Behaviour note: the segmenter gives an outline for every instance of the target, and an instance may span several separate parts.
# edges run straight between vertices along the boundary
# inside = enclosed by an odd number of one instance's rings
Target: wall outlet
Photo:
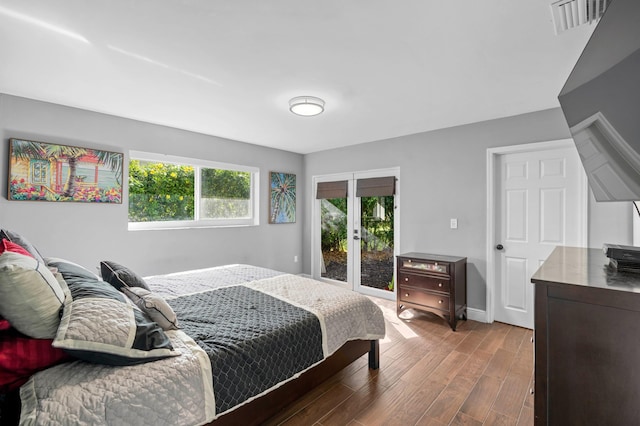
[[[298,262],[298,257],[296,254],[293,259],[295,264],[296,263]]]
[[[453,229],[457,229],[458,227],[458,222],[456,218],[451,218],[450,221],[450,228]]]

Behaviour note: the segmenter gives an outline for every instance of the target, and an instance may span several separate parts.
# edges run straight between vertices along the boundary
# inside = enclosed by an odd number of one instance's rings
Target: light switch
[[[458,227],[458,222],[456,218],[451,218],[450,221],[450,228],[453,229],[457,229]]]

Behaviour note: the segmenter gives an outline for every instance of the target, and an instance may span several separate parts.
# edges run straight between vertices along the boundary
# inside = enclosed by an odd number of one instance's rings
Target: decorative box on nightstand
[[[467,319],[466,286],[466,257],[458,257],[419,253],[411,252],[397,256],[397,314],[399,315],[404,309],[411,308],[436,314],[446,320],[455,332],[458,318]]]

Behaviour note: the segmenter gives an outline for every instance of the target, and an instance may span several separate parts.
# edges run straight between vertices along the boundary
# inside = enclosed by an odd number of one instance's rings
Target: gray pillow
[[[71,280],[75,278],[83,278],[96,280],[100,280],[100,278],[97,274],[78,264],[65,259],[50,257],[44,259],[47,265],[47,266],[55,268],[61,273],[66,280]]]
[[[112,261],[101,261],[100,264],[102,279],[121,291],[123,287],[140,287],[149,290],[149,288],[143,278],[138,275],[130,269]]]
[[[176,315],[167,302],[160,296],[154,294],[148,290],[138,287],[123,287],[122,290],[136,305],[164,330],[175,330],[179,328]]]
[[[18,253],[6,251],[0,255],[0,315],[8,320],[18,331],[32,338],[49,339],[55,336],[60,320],[59,313],[63,305],[65,298],[62,288],[54,276],[44,264],[31,257]]]
[[[56,335],[52,345],[80,359],[90,362],[111,365],[132,365],[178,355],[181,353],[173,349],[170,339],[158,324],[152,321],[123,294],[105,282],[86,278],[69,281],[67,283],[72,300],[65,304],[62,318]]]
[[[26,238],[15,232],[8,230],[4,229],[0,229],[0,240],[6,239],[12,242],[21,246],[28,252],[38,261],[42,263],[46,263],[43,258],[39,252]]]

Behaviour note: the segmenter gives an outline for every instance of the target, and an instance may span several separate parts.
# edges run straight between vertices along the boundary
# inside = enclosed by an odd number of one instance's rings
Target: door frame
[[[487,265],[486,274],[486,301],[485,322],[490,323],[494,322],[495,312],[496,284],[497,266],[495,246],[497,243],[496,238],[496,198],[497,172],[496,168],[498,156],[509,154],[527,152],[549,151],[558,149],[575,148],[574,139],[557,140],[491,148],[487,149],[486,169],[487,193],[486,252]],[[582,209],[579,218],[579,230],[578,245],[582,247],[588,246],[588,185],[586,173],[583,173],[579,190],[577,196]]]
[[[353,268],[355,262],[348,262],[347,275],[351,282],[344,282],[323,278],[321,276],[320,258],[319,254],[320,230],[316,225],[319,220],[320,200],[316,200],[317,183],[322,182],[348,180],[348,209],[351,213],[355,215],[355,187],[354,183],[357,178],[366,178],[392,175],[396,177],[396,182],[394,198],[394,262],[393,271],[394,283],[396,283],[396,258],[399,253],[400,241],[400,167],[391,167],[389,168],[347,172],[312,176],[312,197],[311,228],[311,277],[323,281],[327,281],[345,288],[355,291],[362,289],[364,294],[395,300],[397,289],[394,284],[394,291],[381,294],[373,290],[369,291],[361,286],[356,287]],[[349,220],[347,224],[347,236],[352,237],[354,234],[354,220]],[[353,238],[347,238],[347,249],[351,256],[354,252],[354,242]],[[352,199],[349,194],[354,194]]]

